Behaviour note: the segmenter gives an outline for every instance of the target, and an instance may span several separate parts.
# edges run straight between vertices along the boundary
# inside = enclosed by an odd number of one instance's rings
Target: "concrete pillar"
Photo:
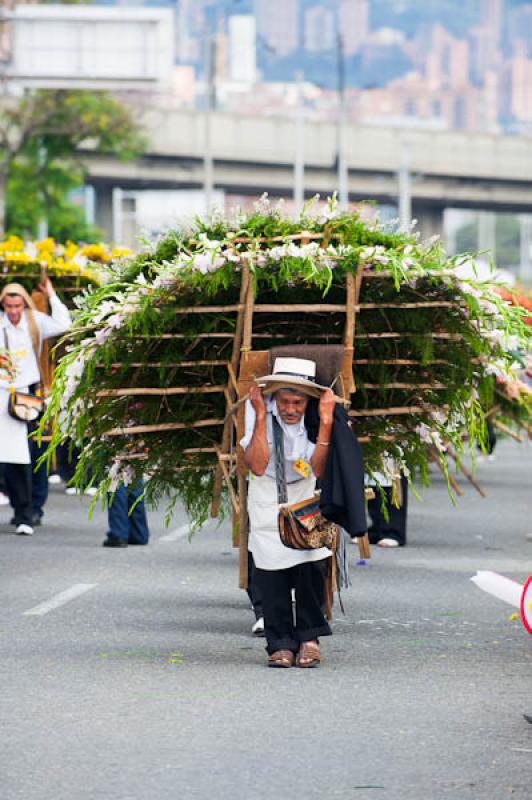
[[[532,215],[528,214],[524,214],[519,216],[520,222],[520,263],[519,276],[521,280],[528,282],[532,281]]]
[[[108,184],[99,184],[94,186],[95,202],[95,224],[104,231],[106,241],[111,242],[113,237],[113,187]]]
[[[480,211],[478,214],[478,231],[477,246],[479,252],[485,252],[485,257],[488,261],[491,257],[496,263],[496,216],[495,212],[489,211]]]
[[[414,230],[420,233],[421,240],[426,240],[436,235],[442,237],[444,233],[444,208],[439,206],[423,205],[414,204],[412,217],[417,220],[417,224]]]

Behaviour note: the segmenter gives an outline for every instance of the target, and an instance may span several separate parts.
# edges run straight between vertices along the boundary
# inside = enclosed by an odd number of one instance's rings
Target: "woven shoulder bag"
[[[294,504],[287,504],[287,493],[284,463],[284,450],[282,429],[274,416],[273,418],[274,446],[278,501],[281,507],[279,511],[278,522],[280,537],[284,545],[292,549],[309,550],[325,547],[335,550],[339,531],[338,526],[325,518],[319,508],[320,494],[316,493],[310,498]]]

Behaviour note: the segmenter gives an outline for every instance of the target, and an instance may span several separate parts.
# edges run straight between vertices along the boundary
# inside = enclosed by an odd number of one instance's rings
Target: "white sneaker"
[[[262,617],[258,619],[253,625],[251,631],[253,635],[258,636],[264,636],[264,618]]]
[[[48,479],[49,484],[54,485],[61,484],[62,482],[60,475],[56,474],[51,474]]]
[[[382,548],[395,548],[399,546],[399,544],[397,540],[390,538],[381,538],[377,544],[377,546],[378,546]]]
[[[65,489],[65,494],[70,496],[77,495],[78,493],[78,489],[74,486],[70,486]]]
[[[9,499],[4,493],[0,492],[0,506],[10,505],[8,504],[10,503]]]
[[[90,496],[94,496],[96,495],[98,490],[97,487],[93,486],[90,487],[89,487],[85,490],[84,494]]]
[[[19,524],[16,528],[16,534],[22,535],[26,535],[31,536],[34,532],[33,528],[29,525],[25,524]]]

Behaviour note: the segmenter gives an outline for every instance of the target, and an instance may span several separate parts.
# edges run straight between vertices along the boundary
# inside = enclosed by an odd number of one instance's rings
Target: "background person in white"
[[[21,284],[12,283],[5,286],[0,295],[0,343],[9,350],[15,367],[14,388],[27,392],[40,381],[40,371],[34,347],[33,331],[36,340],[37,352],[40,356],[44,340],[64,333],[70,327],[71,319],[69,311],[56,295],[50,280],[46,278],[38,287],[49,300],[51,315],[36,310],[32,300]],[[9,386],[8,381],[0,381],[0,462],[7,465],[6,472],[9,476],[10,498],[15,514],[16,533],[29,535],[33,534],[31,497],[32,489],[32,471],[27,424],[11,418],[8,412]]]

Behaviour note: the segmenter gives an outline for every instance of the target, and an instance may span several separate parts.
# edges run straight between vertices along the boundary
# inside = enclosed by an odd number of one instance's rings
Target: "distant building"
[[[314,5],[304,13],[303,34],[304,48],[309,52],[315,53],[322,52],[333,49],[336,43],[336,22],[334,13],[331,9],[318,5]]]
[[[526,46],[520,42],[514,55],[510,60],[509,65],[509,69],[511,100],[511,104],[510,109],[512,114],[518,121],[525,122],[532,122],[532,58],[528,58]]]
[[[256,79],[256,23],[253,15],[235,15],[229,17],[229,78],[233,81],[249,84],[253,84]]]
[[[472,131],[479,130],[496,131],[496,105],[490,106],[487,101],[489,97],[483,88],[467,86],[458,89],[447,86],[430,86],[424,76],[418,73],[411,73],[403,78],[392,81],[384,88],[361,91],[356,106],[355,120],[371,124],[393,124],[394,120],[403,125],[407,125]]]
[[[462,89],[469,85],[469,44],[466,40],[454,38],[441,24],[435,24],[431,30],[431,43],[428,49],[425,65],[425,75],[429,89],[447,88]]]
[[[344,51],[347,56],[351,55],[357,52],[366,40],[369,32],[369,0],[339,0],[338,17],[338,27],[343,39]]]
[[[275,55],[282,57],[290,54],[299,46],[299,36],[298,17],[299,7],[298,0],[255,0],[255,10],[257,31],[267,49]]]
[[[516,8],[510,12],[508,24],[508,38],[510,42],[520,41],[526,44],[527,56],[532,56],[532,4]]]
[[[504,4],[504,0],[484,0],[480,3],[481,25],[491,33],[496,44],[498,45],[500,41],[503,26]]]
[[[499,69],[502,64],[502,54],[499,48],[499,33],[489,26],[481,26],[471,30],[470,35],[472,58],[472,76],[475,83],[480,84],[483,82],[485,73],[490,69]]]

